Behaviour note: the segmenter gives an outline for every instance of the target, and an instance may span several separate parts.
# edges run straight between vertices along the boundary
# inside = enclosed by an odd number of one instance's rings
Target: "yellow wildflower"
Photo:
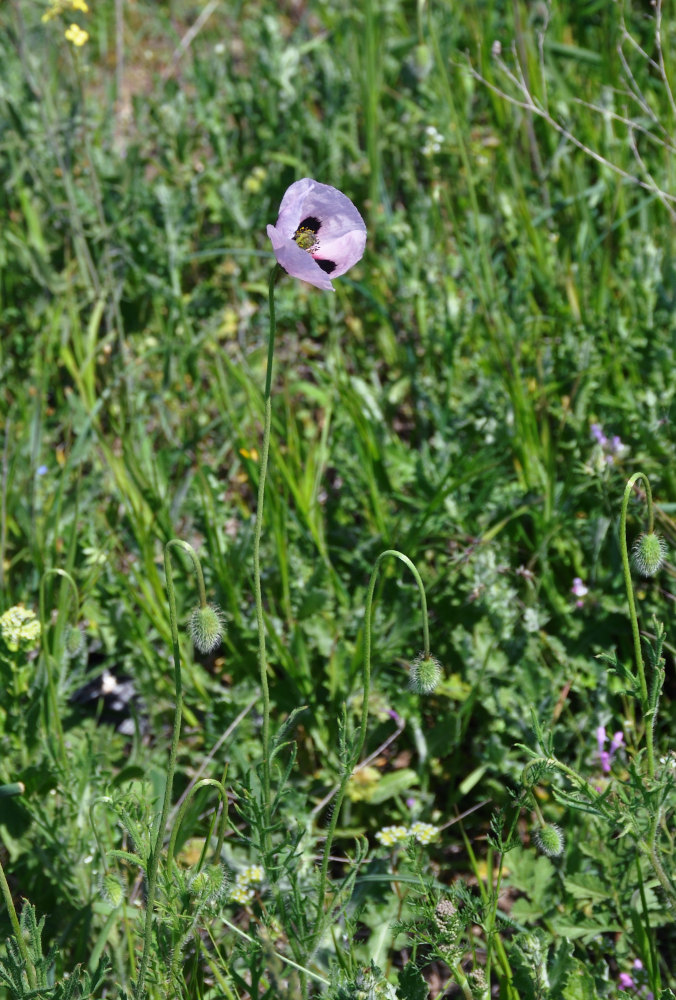
[[[85,13],[89,13],[89,8],[85,0],[50,0],[49,8],[42,16],[41,21],[47,22],[59,15],[69,10],[78,11]]]
[[[409,831],[405,826],[399,825],[394,825],[385,827],[378,831],[375,836],[378,841],[384,846],[390,847],[403,842],[409,837]]]
[[[77,47],[83,46],[87,41],[89,37],[89,33],[79,27],[76,23],[72,23],[69,28],[65,32],[65,38]]]

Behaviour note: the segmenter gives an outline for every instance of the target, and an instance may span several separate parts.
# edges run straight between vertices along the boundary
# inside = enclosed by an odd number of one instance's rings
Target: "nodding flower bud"
[[[436,657],[419,654],[409,666],[409,689],[418,694],[430,694],[437,688],[442,676],[442,668]]]
[[[636,569],[642,576],[653,576],[659,571],[665,562],[667,551],[666,545],[662,537],[653,532],[639,535],[633,547],[633,562]]]
[[[124,889],[121,880],[117,874],[110,872],[104,875],[101,881],[101,891],[105,898],[115,907],[119,906],[122,902],[124,898]]]
[[[215,865],[194,873],[189,882],[189,886],[192,893],[200,898],[205,902],[214,902],[223,897],[229,886],[229,879],[225,870],[222,865]]]
[[[67,627],[65,645],[67,655],[72,657],[77,655],[80,651],[83,645],[83,639],[81,631],[77,626],[70,625]]]
[[[538,828],[535,832],[533,836],[536,845],[541,852],[549,857],[557,857],[561,855],[564,849],[565,839],[563,832],[556,824],[547,824]]]
[[[225,631],[226,623],[224,612],[218,607],[214,605],[205,605],[193,609],[189,617],[187,626],[188,632],[196,648],[203,654],[210,653],[218,647]]]

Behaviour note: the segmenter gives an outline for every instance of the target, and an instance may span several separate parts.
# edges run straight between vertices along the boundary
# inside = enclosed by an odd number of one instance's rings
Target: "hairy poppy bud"
[[[653,532],[640,535],[633,547],[633,560],[635,568],[643,576],[653,576],[660,570],[664,563],[667,551],[665,542],[662,537]]]
[[[534,834],[534,840],[536,845],[541,852],[549,857],[557,857],[561,855],[564,849],[565,839],[562,830],[555,824],[547,824],[537,829]]]
[[[196,648],[202,653],[206,654],[211,652],[218,647],[225,631],[225,615],[219,607],[207,604],[202,607],[197,607],[192,610],[187,625],[188,632]]]
[[[418,694],[431,694],[438,685],[442,675],[441,665],[435,657],[419,654],[409,666],[409,689]]]

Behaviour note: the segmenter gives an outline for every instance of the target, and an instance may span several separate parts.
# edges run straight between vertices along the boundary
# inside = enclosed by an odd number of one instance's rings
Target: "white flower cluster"
[[[41,634],[41,625],[35,613],[19,604],[10,608],[0,616],[0,634],[9,650],[14,652],[37,644]]]
[[[429,157],[441,151],[444,136],[435,126],[431,125],[425,128],[425,141],[422,148],[422,152],[424,156]]]
[[[383,828],[376,833],[375,837],[383,846],[390,847],[403,842],[412,837],[421,844],[426,845],[432,842],[439,835],[439,828],[431,824],[417,821],[409,827],[394,825]]]
[[[252,901],[255,895],[255,891],[251,885],[260,885],[264,879],[264,871],[262,865],[250,865],[240,872],[237,876],[235,885],[230,893],[230,900],[237,903],[246,904]]]

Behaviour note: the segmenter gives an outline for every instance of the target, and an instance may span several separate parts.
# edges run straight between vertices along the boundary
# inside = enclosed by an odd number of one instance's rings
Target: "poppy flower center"
[[[317,234],[322,224],[320,220],[312,216],[304,219],[300,224],[293,237],[298,246],[314,256],[320,249],[320,245],[317,239]],[[336,263],[329,260],[319,259],[315,257],[315,261],[322,270],[328,274],[332,273],[336,268]]]
[[[300,248],[310,252],[317,250],[319,246],[316,235],[322,223],[315,217],[307,217],[302,221],[294,234],[293,238]]]

